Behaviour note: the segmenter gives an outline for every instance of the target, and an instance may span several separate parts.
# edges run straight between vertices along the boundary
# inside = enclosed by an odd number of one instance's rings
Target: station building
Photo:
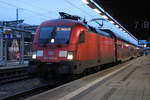
[[[27,24],[23,24],[23,20],[19,20],[17,21],[6,21],[0,22],[0,65],[2,65],[6,63],[11,61],[20,63],[24,63],[25,60],[29,60],[31,58],[32,52],[32,44],[34,33],[37,27],[36,25],[32,26]]]

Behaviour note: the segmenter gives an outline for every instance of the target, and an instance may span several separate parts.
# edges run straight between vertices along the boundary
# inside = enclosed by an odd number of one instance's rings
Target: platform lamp
[[[138,40],[129,32],[121,25],[113,18],[100,7],[92,0],[81,0],[81,1],[92,9],[99,14],[106,20],[107,20],[112,24],[113,24],[123,32],[128,34],[133,38],[136,40]]]

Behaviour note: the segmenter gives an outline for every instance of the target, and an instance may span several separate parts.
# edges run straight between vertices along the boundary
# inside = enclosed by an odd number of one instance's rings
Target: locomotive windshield
[[[47,26],[49,27],[41,27],[40,30],[40,35],[39,40],[41,44],[65,44],[69,43],[69,39],[70,35],[71,27],[65,26],[57,26],[51,27]],[[54,42],[51,41],[52,39],[53,41]]]

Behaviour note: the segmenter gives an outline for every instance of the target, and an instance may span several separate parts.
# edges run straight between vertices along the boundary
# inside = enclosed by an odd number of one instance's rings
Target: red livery
[[[80,74],[92,68],[99,68],[99,65],[101,65],[114,62],[127,60],[128,59],[139,56],[139,54],[140,48],[126,41],[115,36],[112,32],[108,32],[104,30],[96,29],[82,22],[72,19],[66,18],[62,18],[60,19],[52,20],[44,22],[39,26],[36,32],[34,39],[33,46],[33,50],[32,61],[30,61],[30,65],[35,65],[36,63],[36,67],[41,71],[48,72],[52,72],[60,74]]]

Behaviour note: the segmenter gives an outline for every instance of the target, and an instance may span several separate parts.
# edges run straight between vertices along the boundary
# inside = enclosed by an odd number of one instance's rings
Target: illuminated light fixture
[[[117,26],[116,24],[115,26],[119,28],[118,24]]]
[[[68,52],[67,59],[69,60],[73,60],[73,52]]]
[[[81,0],[83,3],[88,4],[90,3],[86,0]]]
[[[108,21],[112,24],[114,24],[114,22],[112,21]]]
[[[101,16],[106,19],[110,21],[110,23],[111,23],[117,26],[116,27],[118,27],[118,28],[123,28],[123,30],[122,31],[130,35],[132,38],[134,38],[136,41],[137,39],[131,33],[128,32],[125,32],[128,31],[113,18],[108,13],[105,13],[105,11],[101,7],[98,6],[97,3],[95,2],[95,0],[80,0],[89,6],[92,9],[94,8],[99,8],[99,9],[102,13],[101,13]],[[123,31],[125,29],[125,31]],[[117,24],[118,24],[118,25]]]
[[[120,28],[121,31],[124,29]]]
[[[51,43],[54,43],[55,41],[55,39],[53,37],[51,40]]]
[[[129,47],[129,45],[127,44],[124,45],[127,47]]]
[[[144,46],[143,44],[143,47],[147,47],[146,43]]]
[[[98,10],[99,9],[94,8],[93,10],[98,13],[100,14],[102,12]]]
[[[124,29],[123,32],[125,32]]]
[[[32,59],[36,59],[36,54],[33,54],[32,57]]]
[[[102,15],[103,18],[107,19],[109,18],[105,15]]]
[[[35,34],[35,32],[30,33],[33,34]]]
[[[37,55],[35,50],[32,55],[32,59],[36,59]]]

